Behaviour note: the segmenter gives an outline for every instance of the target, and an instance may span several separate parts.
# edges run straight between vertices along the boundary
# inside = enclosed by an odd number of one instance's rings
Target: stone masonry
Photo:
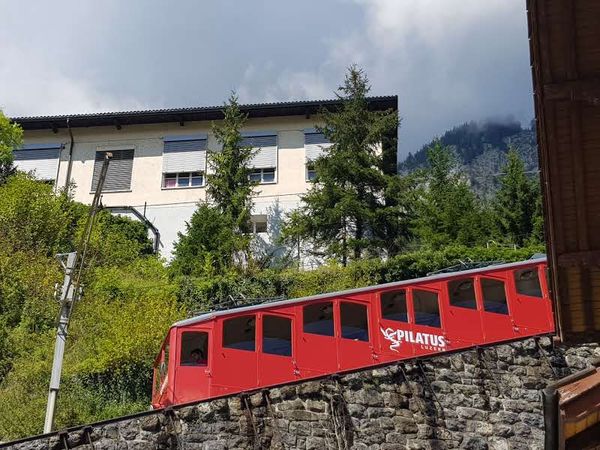
[[[313,450],[336,449],[522,449],[543,449],[544,429],[540,390],[553,381],[590,366],[600,355],[600,346],[586,345],[568,348],[554,348],[547,337],[433,358],[425,361],[401,364],[256,392],[246,396],[234,396],[183,407],[148,413],[141,416],[69,430],[59,435],[8,445],[10,450],[56,450],[67,448],[80,450],[139,449],[302,449]]]

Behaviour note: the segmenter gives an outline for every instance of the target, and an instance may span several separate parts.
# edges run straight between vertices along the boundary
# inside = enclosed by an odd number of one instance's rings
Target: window
[[[325,302],[305,306],[303,309],[303,328],[304,332],[314,334],[326,336],[334,336],[333,302]]]
[[[415,315],[415,324],[433,327],[441,327],[438,299],[438,294],[434,292],[416,289],[413,292],[413,303]]]
[[[163,188],[168,189],[177,188],[196,187],[200,187],[204,186],[204,172],[181,172],[179,173],[169,173],[163,174]]]
[[[450,281],[448,285],[451,306],[472,309],[477,309],[473,278],[469,278],[465,279],[461,279]]]
[[[316,170],[314,163],[310,162],[309,161],[306,165],[306,181],[313,181],[315,180],[317,175]]]
[[[243,316],[225,320],[223,327],[223,347],[227,348],[250,351],[255,351],[255,315]]]
[[[256,168],[251,173],[249,177],[251,181],[259,183],[271,183],[275,182],[275,168],[264,168],[260,169]]]
[[[393,291],[382,293],[380,299],[382,315],[384,319],[402,322],[408,322],[406,299],[406,290],[399,290],[397,291]]]
[[[170,344],[166,343],[161,351],[160,356],[155,367],[155,374],[154,378],[155,382],[154,389],[154,393],[161,395],[163,391],[166,384],[168,372],[169,352],[169,345]]]
[[[180,365],[187,366],[206,366],[208,361],[208,333],[204,332],[182,332],[182,338],[180,360]]]
[[[369,336],[368,330],[367,307],[364,305],[347,302],[342,302],[340,306],[341,318],[341,332],[342,338],[363,341],[369,341]]]
[[[277,316],[265,315],[263,318],[263,353],[284,356],[292,356],[291,328],[291,319]]]
[[[517,293],[528,296],[541,298],[543,297],[537,270],[536,268],[517,270],[514,273],[515,282]]]
[[[508,309],[505,291],[504,282],[499,280],[483,278],[481,280],[481,285],[483,294],[484,310],[488,312],[503,314],[508,314]]]
[[[250,220],[248,227],[250,232],[254,234],[261,233],[268,233],[268,224],[266,215],[253,215]]]
[[[102,191],[126,191],[131,189],[131,182],[134,152],[133,148],[125,150],[97,151],[95,157],[95,161],[92,182],[92,191],[96,191],[99,178],[105,157],[105,153],[109,152],[113,155],[110,160],[104,184]]]
[[[37,179],[49,184],[53,184],[57,174],[59,163],[60,153],[62,148],[62,144],[27,144],[13,151],[14,163],[14,167],[20,171],[32,173]]]

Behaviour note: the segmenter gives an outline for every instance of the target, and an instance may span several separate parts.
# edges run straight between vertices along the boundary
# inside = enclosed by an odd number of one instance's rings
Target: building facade
[[[15,151],[15,164],[19,170],[32,172],[36,177],[54,184],[56,191],[72,183],[74,200],[89,204],[93,199],[104,155],[107,151],[113,154],[102,193],[102,204],[114,211],[136,216],[152,224],[160,234],[159,248],[162,255],[170,259],[178,233],[183,231],[198,202],[206,199],[207,153],[220,150],[211,129],[212,123],[222,119],[222,106],[160,110],[55,116],[13,118],[24,128],[24,146]],[[270,236],[277,233],[277,223],[291,210],[299,205],[301,197],[309,188],[314,172],[310,162],[329,144],[315,129],[318,112],[323,108],[334,110],[342,105],[338,100],[242,105],[241,110],[249,116],[243,131],[244,143],[257,149],[251,163],[253,170],[251,177],[259,183],[255,190],[252,215],[253,231],[268,241]],[[397,96],[369,98],[369,107],[374,110],[397,110]],[[395,170],[396,147],[391,145],[382,149],[389,163],[390,170]]]

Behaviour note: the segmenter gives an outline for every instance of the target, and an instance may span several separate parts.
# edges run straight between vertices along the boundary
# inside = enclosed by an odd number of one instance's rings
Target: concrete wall
[[[181,189],[162,189],[162,169],[163,137],[177,135],[208,134],[208,149],[217,149],[218,145],[210,131],[211,122],[188,122],[182,127],[176,123],[123,126],[121,130],[112,127],[73,128],[74,143],[71,178],[76,186],[74,193],[75,200],[90,204],[93,197],[91,187],[94,164],[95,152],[101,150],[135,149],[130,192],[103,192],[102,203],[107,206],[132,206],[144,211],[161,233],[162,246],[161,253],[169,258],[178,231],[183,231],[199,200],[206,200],[206,187],[193,187]],[[304,129],[315,127],[314,120],[301,116],[249,119],[244,132],[261,131],[276,131],[278,135],[278,158],[276,183],[259,185],[256,189],[254,214],[266,214],[276,201],[285,213],[299,205],[300,195],[308,190],[310,184],[306,182],[304,139]],[[47,130],[26,131],[24,138],[26,144],[62,143],[66,146],[61,153],[57,181],[57,187],[65,187],[67,172],[70,137],[66,129],[59,129],[57,133]]]
[[[235,396],[167,411],[152,412],[142,416],[70,431],[62,435],[43,438],[8,446],[12,450],[57,450],[66,447],[80,449],[314,449],[472,449],[543,449],[544,434],[540,390],[553,381],[589,366],[594,358],[600,357],[600,346],[594,345],[554,349],[547,337],[538,343],[533,339],[483,350],[439,357],[417,364],[398,365],[263,391],[246,397]]]

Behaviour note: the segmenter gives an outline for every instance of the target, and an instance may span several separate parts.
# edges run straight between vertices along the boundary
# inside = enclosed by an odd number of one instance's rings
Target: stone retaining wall
[[[600,354],[600,346],[590,345],[568,348],[553,348],[548,337],[538,341],[531,339],[512,344],[431,359],[420,363],[398,365],[263,391],[247,396],[238,396],[122,420],[114,423],[93,425],[85,429],[9,446],[10,450],[57,450],[64,448],[107,450],[112,449],[335,449],[543,449],[544,429],[540,390],[553,381],[589,366]]]

